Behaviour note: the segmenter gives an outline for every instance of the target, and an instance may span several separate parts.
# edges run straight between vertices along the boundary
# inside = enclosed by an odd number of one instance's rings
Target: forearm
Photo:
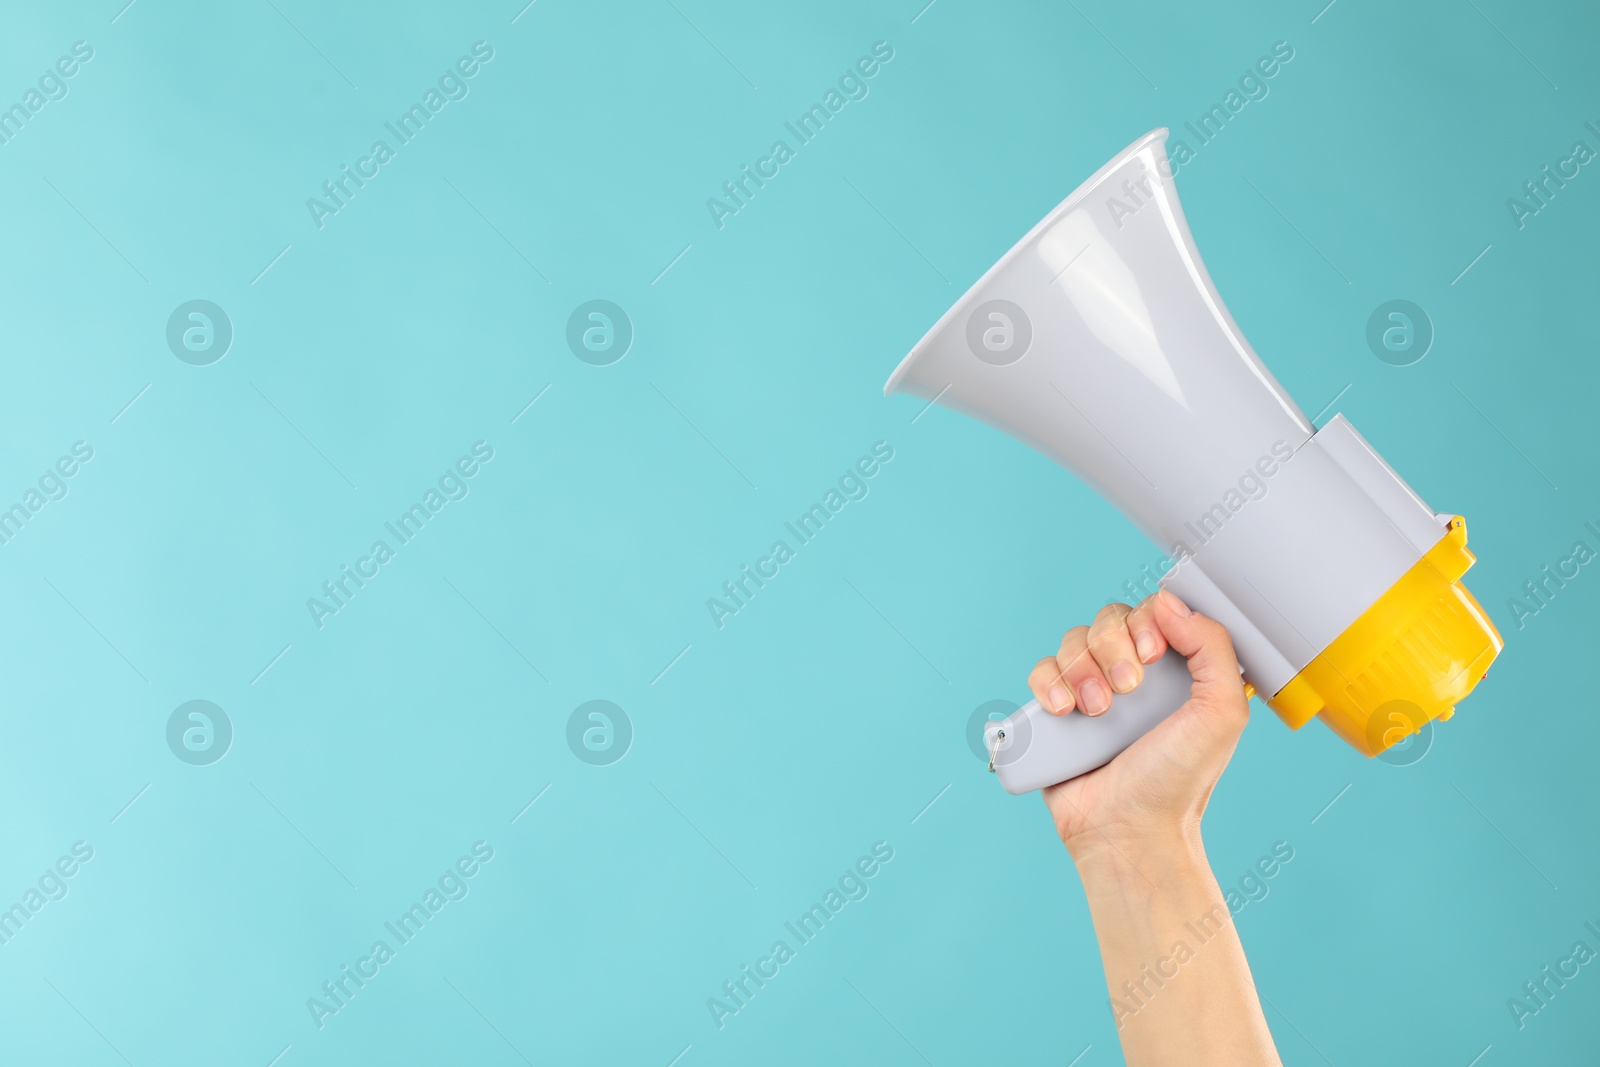
[[[1246,959],[1223,897],[1194,832],[1152,848],[1116,847],[1104,842],[1075,857],[1082,878],[1100,947],[1118,1031],[1128,1067],[1281,1067],[1271,1035],[1264,1019]]]

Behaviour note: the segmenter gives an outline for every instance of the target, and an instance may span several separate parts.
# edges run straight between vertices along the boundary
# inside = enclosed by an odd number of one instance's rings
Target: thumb
[[[1192,611],[1184,602],[1169,590],[1161,589],[1155,598],[1155,620],[1172,647],[1186,657],[1193,680],[1191,699],[1208,707],[1226,707],[1238,701],[1243,683],[1231,638],[1223,625],[1214,619]]]

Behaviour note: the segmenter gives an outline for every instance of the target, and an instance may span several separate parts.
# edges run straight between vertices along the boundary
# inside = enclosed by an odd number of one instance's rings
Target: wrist
[[[1102,832],[1092,830],[1065,843],[1086,888],[1140,885],[1158,887],[1171,881],[1187,881],[1196,875],[1212,878],[1198,826],[1173,825],[1159,828],[1124,829]]]

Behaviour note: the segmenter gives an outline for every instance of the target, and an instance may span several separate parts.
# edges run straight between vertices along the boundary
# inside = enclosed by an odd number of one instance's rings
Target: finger
[[[1126,604],[1114,603],[1101,608],[1089,630],[1088,646],[1092,656],[1117,693],[1124,694],[1132,691],[1143,679],[1143,668],[1126,622],[1131,610]]]
[[[1160,657],[1168,647],[1168,642],[1157,624],[1155,616],[1155,597],[1151,596],[1135,606],[1126,619],[1126,624],[1141,663],[1150,664]]]
[[[1238,662],[1231,638],[1222,624],[1206,616],[1193,612],[1174,593],[1162,589],[1156,596],[1155,619],[1173,648],[1187,657],[1193,683],[1191,700],[1211,706],[1246,706],[1238,698],[1242,684]]]
[[[1074,697],[1063,681],[1057,660],[1054,656],[1046,656],[1037,663],[1028,676],[1028,685],[1035,698],[1045,710],[1054,715],[1061,715],[1071,711],[1075,705]]]
[[[1089,649],[1089,627],[1079,626],[1069,631],[1064,637],[1056,658],[1061,677],[1074,696],[1077,708],[1091,716],[1102,714],[1111,706],[1113,690]]]

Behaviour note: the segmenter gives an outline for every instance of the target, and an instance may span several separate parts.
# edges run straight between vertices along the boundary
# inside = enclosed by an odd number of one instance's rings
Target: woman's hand
[[[1039,660],[1029,677],[1030,689],[1046,710],[1054,714],[1117,714],[1115,695],[1132,692],[1143,679],[1144,665],[1156,661],[1169,646],[1187,658],[1193,681],[1190,698],[1183,706],[1105,766],[1042,791],[1062,840],[1079,864],[1108,847],[1125,858],[1176,849],[1198,853],[1200,817],[1248,719],[1248,705],[1231,639],[1221,624],[1193,611],[1165,589],[1133,608],[1114,603],[1099,611],[1092,625],[1068,630],[1057,653]]]
[[[1117,714],[1116,695],[1131,692],[1143,680],[1143,668],[1171,647],[1187,658],[1192,680],[1190,697],[1180,708],[1103,767],[1043,791],[1057,829],[1077,865],[1095,927],[1120,1040],[1129,1067],[1175,1064],[1236,1067],[1281,1067],[1228,906],[1205,859],[1199,832],[1200,817],[1248,719],[1247,702],[1231,640],[1220,623],[1190,611],[1177,597],[1163,590],[1133,609],[1119,603],[1106,606],[1091,625],[1068,631],[1057,654],[1039,661],[1030,676],[1030,687],[1045,708],[1055,714]]]

